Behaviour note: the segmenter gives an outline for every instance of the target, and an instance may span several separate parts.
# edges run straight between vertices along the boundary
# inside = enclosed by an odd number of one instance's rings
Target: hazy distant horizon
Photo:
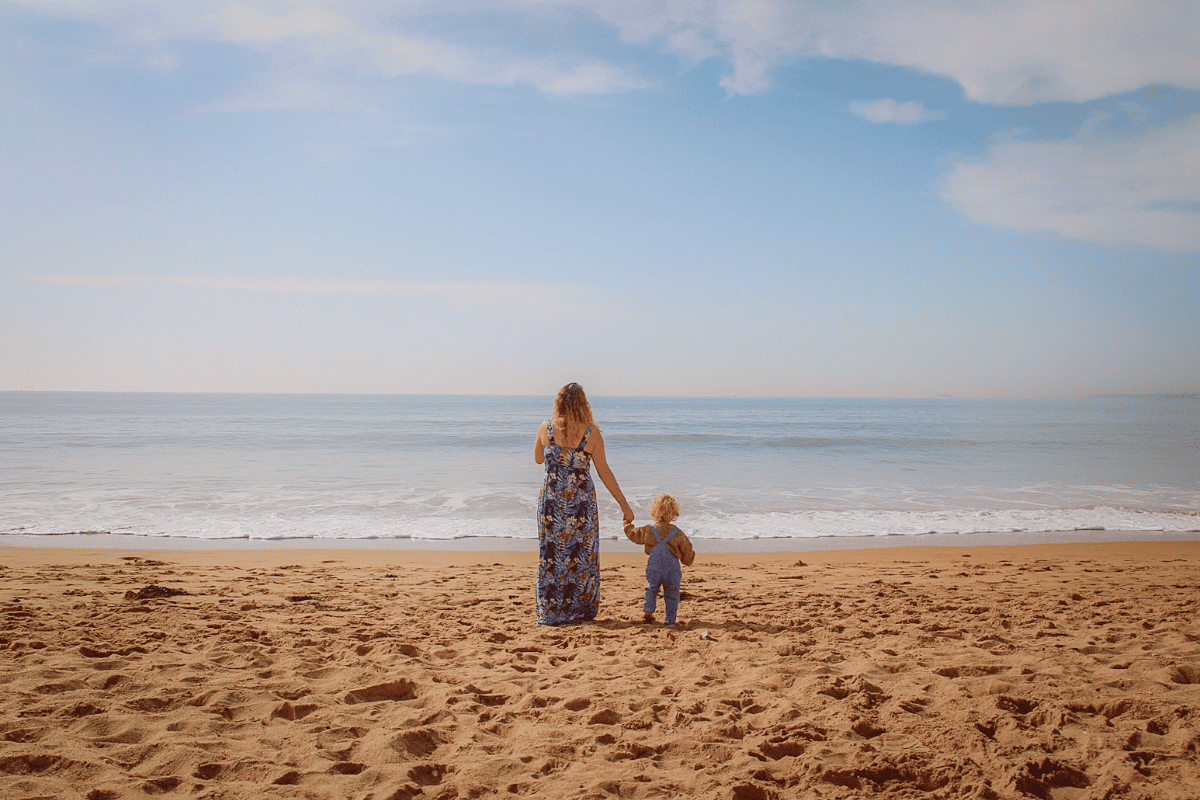
[[[1179,392],[1101,393],[1086,395],[1004,397],[967,396],[959,397],[951,395],[887,397],[857,396],[735,395],[594,394],[589,392],[589,397],[593,399],[613,398],[632,399],[640,398],[655,399],[721,400],[725,399],[804,400],[973,400],[1044,400],[1079,400],[1092,398],[1125,397],[1200,398],[1200,392],[1183,391]],[[455,397],[472,398],[487,397],[510,398],[553,398],[557,390],[544,393],[406,393],[384,392],[271,392],[203,391],[185,392],[166,390],[66,390],[8,389],[0,393],[85,394],[156,394],[173,395],[324,396],[347,397]]]

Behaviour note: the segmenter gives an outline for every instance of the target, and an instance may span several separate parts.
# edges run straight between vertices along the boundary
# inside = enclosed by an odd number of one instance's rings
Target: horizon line
[[[622,399],[711,399],[782,400],[1058,400],[1112,397],[1168,397],[1189,398],[1200,397],[1200,389],[1162,392],[1106,392],[1072,395],[1034,395],[1014,397],[992,396],[958,396],[950,394],[895,396],[871,395],[766,395],[744,394],[714,395],[625,394],[595,394],[590,397]],[[17,388],[0,390],[0,394],[94,394],[267,396],[330,397],[442,397],[553,398],[555,394],[517,393],[413,392],[229,391],[214,391],[139,390],[49,389]]]

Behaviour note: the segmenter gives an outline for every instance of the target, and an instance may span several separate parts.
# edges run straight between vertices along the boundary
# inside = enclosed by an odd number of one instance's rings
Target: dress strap
[[[547,425],[548,443],[549,445],[554,446],[555,444],[552,424],[552,420],[547,420],[546,425]]]

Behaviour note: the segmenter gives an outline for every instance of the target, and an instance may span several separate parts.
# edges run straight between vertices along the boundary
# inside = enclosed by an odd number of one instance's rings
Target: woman
[[[537,464],[545,464],[546,476],[538,503],[540,560],[536,590],[538,624],[553,625],[593,620],[599,609],[598,509],[590,469],[594,460],[599,477],[619,504],[626,520],[632,520],[634,516],[606,461],[603,437],[593,420],[592,411],[581,386],[570,382],[559,391],[554,402],[552,419],[541,424],[535,441],[534,458]]]

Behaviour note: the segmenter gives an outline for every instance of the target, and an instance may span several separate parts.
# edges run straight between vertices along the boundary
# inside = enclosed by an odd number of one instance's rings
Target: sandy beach
[[[720,798],[1195,798],[1200,796],[1200,541],[1001,546],[914,547],[798,553],[701,553],[685,575],[679,627],[641,623],[642,555],[604,553],[602,613],[594,624],[549,629],[533,624],[533,552],[327,549],[0,548],[0,798],[353,798],[381,800],[526,796],[565,798],[715,797]]]

